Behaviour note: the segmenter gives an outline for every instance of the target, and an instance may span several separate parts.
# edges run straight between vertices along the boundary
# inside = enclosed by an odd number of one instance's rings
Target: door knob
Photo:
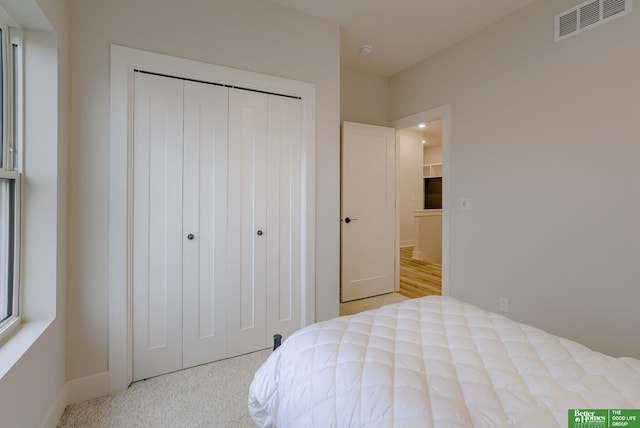
[[[355,218],[346,217],[344,221],[348,224],[353,221],[357,221],[359,219]]]
[[[258,236],[262,236],[263,235],[263,231],[262,230],[258,230],[257,233]]]
[[[187,237],[188,240],[193,240],[195,238],[194,234],[188,234]]]

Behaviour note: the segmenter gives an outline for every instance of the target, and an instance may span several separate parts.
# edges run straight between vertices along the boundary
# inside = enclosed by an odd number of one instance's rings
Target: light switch
[[[472,210],[472,199],[470,198],[464,198],[462,199],[461,200],[461,206],[462,210]]]

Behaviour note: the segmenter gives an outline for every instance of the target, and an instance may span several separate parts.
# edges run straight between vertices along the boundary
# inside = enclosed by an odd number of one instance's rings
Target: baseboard
[[[67,382],[67,404],[72,404],[81,402],[110,394],[109,393],[109,372],[104,372],[94,375],[77,379]]]
[[[73,380],[64,384],[54,403],[49,410],[40,425],[40,428],[56,428],[67,405],[77,403],[109,394],[108,382],[109,380],[108,372],[104,372],[99,374]]]
[[[412,247],[416,244],[415,243],[413,239],[411,240],[406,240],[400,241],[400,246],[401,248],[406,247]]]
[[[64,411],[67,404],[67,388],[68,384],[64,384],[54,403],[48,412],[40,425],[40,428],[56,428]]]

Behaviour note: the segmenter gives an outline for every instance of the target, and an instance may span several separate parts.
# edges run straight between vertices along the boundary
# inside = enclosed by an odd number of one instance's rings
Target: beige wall
[[[24,136],[22,180],[21,289],[23,323],[14,335],[0,345],[0,425],[10,427],[54,426],[65,407],[65,340],[66,238],[67,126],[67,6],[64,0],[0,0],[0,4],[23,30],[24,98]]]
[[[69,268],[67,359],[67,378],[74,379],[108,371],[108,310],[107,306],[108,234],[109,63],[109,45],[114,44],[312,83],[317,86],[317,171],[316,318],[325,319],[338,315],[339,283],[339,51],[339,26],[260,0],[213,0],[209,1],[139,0],[70,0],[70,60],[72,85],[70,89],[71,122],[69,223],[70,229],[68,248],[71,262]]]
[[[423,150],[424,164],[431,164],[442,163],[443,159],[442,152],[442,145],[432,146],[424,145]]]
[[[422,138],[419,133],[403,130],[398,130],[396,140],[399,144],[398,179],[400,214],[400,245],[414,245],[416,239],[413,214],[413,210],[421,209],[423,205],[422,146]]]
[[[388,126],[389,121],[388,108],[388,78],[378,76],[347,68],[341,68],[340,99],[341,121],[348,121],[383,126]]]
[[[609,354],[640,356],[640,343],[637,339],[640,311],[636,310],[640,297],[640,270],[638,262],[640,235],[640,176],[638,164],[640,157],[640,59],[636,42],[640,37],[640,1],[635,0],[633,13],[558,43],[553,42],[554,15],[576,5],[575,0],[538,0],[527,8],[484,31],[393,77],[390,82],[390,118],[398,118],[449,103],[452,111],[451,146],[451,295],[498,312],[500,295],[511,299],[509,316],[581,342]],[[462,211],[459,207],[460,198],[473,198],[473,211]]]
[[[423,213],[415,218],[414,222],[416,231],[416,243],[413,255],[417,259],[432,263],[442,264],[442,216],[440,211],[436,214],[430,210],[428,215],[423,215]]]

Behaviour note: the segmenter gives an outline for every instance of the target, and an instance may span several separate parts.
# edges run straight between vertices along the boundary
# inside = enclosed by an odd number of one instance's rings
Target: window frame
[[[13,229],[11,230],[13,241],[13,257],[11,293],[11,314],[4,320],[0,321],[0,340],[4,339],[19,324],[21,320],[20,293],[21,295],[20,278],[20,229],[21,218],[20,214],[21,208],[20,199],[21,191],[21,176],[18,172],[2,170],[0,168],[0,179],[13,181]]]
[[[12,267],[12,281],[6,293],[11,295],[11,299],[6,302],[11,304],[11,314],[5,319],[0,322],[0,342],[4,341],[20,325],[22,318],[21,291],[21,207],[22,193],[21,184],[20,159],[19,155],[22,135],[20,131],[22,101],[21,92],[22,79],[20,74],[22,70],[21,64],[22,54],[21,50],[22,35],[20,30],[6,24],[4,20],[0,20],[0,28],[2,32],[2,63],[0,69],[2,76],[2,127],[2,144],[0,152],[2,159],[2,166],[0,170],[0,179],[13,181],[13,227],[11,231],[13,260]]]

